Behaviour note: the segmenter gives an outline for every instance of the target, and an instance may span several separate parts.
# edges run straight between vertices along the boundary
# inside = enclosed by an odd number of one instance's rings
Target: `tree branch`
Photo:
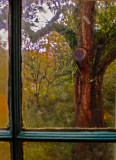
[[[96,74],[98,74],[102,72],[104,73],[107,68],[116,58],[116,43],[115,45],[116,39],[116,35],[112,36],[114,37],[109,41],[109,44],[107,44],[102,48],[99,50],[99,48],[96,55],[96,59],[94,65],[96,70]],[[97,62],[99,63],[96,63]]]
[[[99,67],[100,69],[98,71],[98,75],[100,73],[104,73],[107,68],[116,58],[116,48],[114,49],[107,54],[104,59],[102,63],[101,61],[101,66]]]
[[[75,50],[77,47],[77,36],[75,32],[73,31],[74,30],[65,25],[57,23],[50,23],[48,24],[43,28],[35,33],[35,32],[31,30],[27,22],[25,26],[26,30],[29,30],[28,34],[31,39],[33,43],[40,39],[51,32],[54,31],[58,32],[59,34],[64,36],[65,37],[67,42],[68,42],[70,47],[71,47],[72,50]]]
[[[33,43],[37,42],[37,40],[41,39],[43,37],[53,31],[55,31],[62,35],[66,38],[66,40],[69,44],[69,45],[73,51],[74,50],[77,48],[77,35],[73,30],[73,29],[68,26],[57,22],[58,19],[61,13],[62,13],[66,10],[67,12],[67,6],[68,8],[68,9],[75,6],[71,5],[73,4],[67,5],[67,4],[64,6],[60,9],[59,9],[55,15],[48,23],[45,27],[41,29],[36,32],[35,32],[32,30],[31,30],[30,26],[34,25],[28,22],[23,22],[23,28],[27,34],[28,34],[31,39],[31,40]]]

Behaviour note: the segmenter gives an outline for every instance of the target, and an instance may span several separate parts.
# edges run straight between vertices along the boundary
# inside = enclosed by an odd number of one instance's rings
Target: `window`
[[[34,14],[34,21],[30,22],[28,18],[23,16],[23,12],[21,11],[22,3],[26,5],[26,1],[21,2],[21,0],[9,0],[9,128],[0,130],[0,140],[5,142],[3,143],[9,142],[11,146],[11,160],[23,160],[23,153],[24,155],[24,160],[28,160],[30,155],[38,153],[37,152],[42,153],[50,159],[50,154],[54,154],[57,158],[55,159],[65,159],[66,155],[70,159],[77,159],[77,151],[79,154],[79,160],[82,159],[93,158],[94,156],[98,159],[102,157],[102,159],[110,158],[113,159],[115,155],[113,156],[115,149],[115,144],[111,143],[116,141],[116,133],[113,125],[113,129],[106,126],[104,128],[103,120],[103,116],[101,110],[95,107],[100,106],[100,101],[99,102],[98,106],[96,102],[97,101],[96,97],[101,100],[101,94],[97,89],[97,96],[94,95],[96,86],[95,85],[96,79],[99,84],[98,88],[99,90],[100,84],[100,78],[102,79],[102,73],[98,77],[91,74],[91,78],[86,73],[91,65],[91,61],[88,66],[86,59],[88,54],[92,55],[90,46],[91,47],[93,44],[94,39],[93,34],[93,30],[91,30],[91,25],[93,18],[90,13],[88,16],[84,9],[82,13],[82,18],[78,27],[81,32],[81,22],[83,25],[83,32],[78,33],[78,37],[80,34],[81,39],[78,39],[78,50],[77,47],[77,39],[73,34],[73,30],[66,30],[67,38],[69,41],[71,35],[70,48],[72,47],[73,52],[73,56],[76,62],[74,65],[78,65],[79,69],[83,72],[82,77],[83,81],[77,81],[80,73],[78,69],[75,75],[75,87],[83,87],[80,84],[86,81],[84,88],[86,88],[86,94],[85,91],[80,94],[81,88],[77,91],[78,93],[78,98],[82,98],[82,103],[80,108],[84,110],[77,111],[78,108],[75,108],[76,116],[76,122],[75,120],[76,127],[66,126],[60,126],[59,124],[56,126],[51,126],[46,122],[46,127],[43,122],[43,124],[39,126],[39,129],[29,125],[25,125],[26,121],[22,121],[24,114],[24,110],[22,114],[22,103],[24,106],[24,101],[22,98],[22,94],[24,94],[24,90],[22,82],[22,78],[24,81],[24,68],[23,63],[24,58],[22,53],[21,44],[23,40],[23,27],[25,27],[21,23],[22,19],[25,18],[27,23],[27,25],[35,23],[37,20],[37,15]],[[97,61],[94,59],[95,65],[98,65],[98,71],[94,70],[97,72],[104,73],[104,69],[107,68],[106,60],[108,64],[112,61],[111,60],[116,58],[115,49],[116,51],[115,40],[114,31],[116,30],[115,25],[115,17],[113,17],[112,25],[110,27],[111,30],[105,24],[105,29],[103,28],[103,17],[106,10],[103,10],[102,16],[100,20],[96,19],[95,34],[97,35],[96,44],[99,45],[95,53],[97,57],[95,58],[98,59],[103,60],[100,56],[102,53],[101,48],[107,43],[104,50],[107,49],[107,52],[112,51],[112,55],[111,59],[104,55],[103,66],[100,68],[101,64],[97,64]],[[33,9],[33,14],[35,10],[35,4],[41,12],[47,12],[39,5],[45,2],[42,1],[32,1],[31,9]],[[94,106],[94,108],[89,108],[88,111],[88,107],[83,98],[89,99],[89,93],[93,95],[94,101],[91,101],[91,106]],[[94,1],[87,2],[82,2],[84,3],[83,7],[87,8],[91,12],[93,12]],[[60,1],[54,1],[50,0],[52,1],[48,1],[48,7],[50,2],[54,2],[54,7],[58,7]],[[62,28],[68,26],[60,23],[60,29],[64,31],[66,29]],[[98,7],[104,9],[104,6],[108,7],[109,3],[108,2]],[[64,19],[66,24],[68,20],[61,16],[58,21]],[[114,2],[112,8],[115,14],[116,7]],[[46,157],[42,157],[43,155],[37,154],[37,160],[40,157],[47,159]],[[66,15],[65,8],[66,0],[60,2],[65,6],[64,11]],[[95,89],[88,93],[90,85]],[[31,146],[35,148],[35,152],[31,154]],[[71,6],[75,7],[74,1],[70,1]],[[29,10],[27,14],[31,17],[31,11]],[[35,88],[34,83],[32,83],[30,87]],[[30,26],[31,28],[35,27],[35,29],[40,26]],[[82,34],[84,37],[84,43],[81,38]],[[32,46],[28,46],[28,41],[25,45],[29,47],[34,47]],[[74,150],[73,150],[68,146],[73,146]],[[86,47],[82,48],[83,42]],[[88,32],[85,32],[87,26],[88,28]],[[61,155],[56,151],[60,150]],[[112,48],[107,48],[109,44]],[[50,153],[51,149],[53,149],[53,153]],[[97,25],[100,21],[101,26]],[[99,50],[100,55],[96,54]],[[106,157],[102,156],[105,152]],[[109,22],[109,13],[107,19]],[[66,42],[63,42],[66,48]],[[80,102],[76,101],[74,102],[79,104]],[[78,4],[78,12],[80,8]],[[103,33],[99,26],[103,29]],[[112,35],[114,36],[111,42]],[[88,2],[90,8],[88,8]],[[91,55],[89,58],[93,58]],[[90,119],[91,123],[88,123]],[[94,148],[95,145],[98,148]],[[107,31],[112,31],[110,33]],[[37,91],[35,96],[36,98]],[[54,35],[50,35],[51,37]],[[81,108],[85,104],[85,106]],[[83,155],[83,151],[85,152]],[[43,151],[48,150],[45,152]]]

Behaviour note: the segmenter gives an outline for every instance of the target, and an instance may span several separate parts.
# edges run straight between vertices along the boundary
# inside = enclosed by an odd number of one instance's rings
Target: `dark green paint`
[[[10,86],[9,85],[10,91],[10,118],[11,124],[10,122],[11,130],[10,128],[12,138],[11,139],[11,151],[12,151],[11,155],[11,159],[14,160],[21,160],[23,159],[22,148],[22,143],[18,141],[17,140],[17,135],[20,133],[21,129],[21,1],[19,0],[10,0],[9,3],[10,10],[9,19],[9,41],[10,59],[10,82],[9,80]]]

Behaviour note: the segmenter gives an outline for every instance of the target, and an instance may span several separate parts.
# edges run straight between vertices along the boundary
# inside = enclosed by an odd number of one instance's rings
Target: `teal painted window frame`
[[[82,130],[72,130],[66,131],[62,129],[61,131],[55,131],[57,130],[49,131],[39,131],[34,130],[30,131],[22,130],[22,123],[21,118],[22,120],[21,113],[21,3],[22,5],[21,0],[9,0],[9,53],[10,57],[9,64],[9,109],[10,129],[8,130],[0,130],[0,141],[6,141],[10,142],[11,146],[11,159],[14,160],[23,160],[23,154],[22,143],[26,141],[56,141],[60,141],[65,142],[63,141],[70,142],[90,141],[104,142],[102,141],[112,142],[116,142],[116,130],[105,129],[103,130],[92,130],[90,129],[86,130],[80,129]]]

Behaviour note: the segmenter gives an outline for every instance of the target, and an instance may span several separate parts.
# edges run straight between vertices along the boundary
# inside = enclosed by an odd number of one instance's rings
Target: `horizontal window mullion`
[[[7,140],[11,140],[12,136],[10,131],[0,130],[0,141],[3,140],[1,141]]]
[[[115,142],[116,138],[116,134],[115,132],[105,131],[95,131],[91,132],[87,131],[75,132],[40,132],[22,131],[17,137],[18,139],[22,139],[23,141],[30,140],[30,141],[33,140],[74,140],[72,141],[81,140],[88,140],[93,141],[99,140],[103,141],[102,140],[106,141],[109,140],[114,140]]]

